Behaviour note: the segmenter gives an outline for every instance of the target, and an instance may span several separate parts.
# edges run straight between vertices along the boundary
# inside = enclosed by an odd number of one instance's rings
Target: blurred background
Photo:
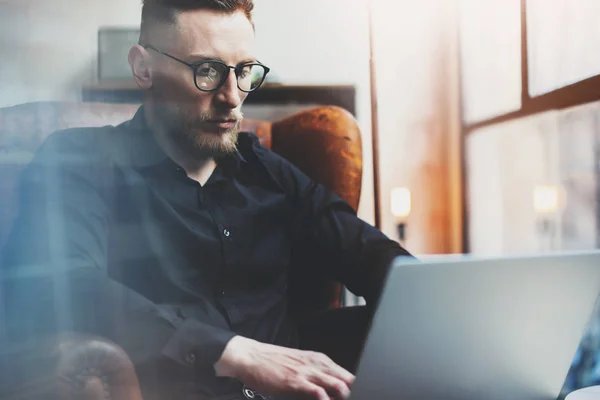
[[[363,182],[359,216],[378,227],[419,256],[450,254],[496,255],[596,249],[599,245],[600,141],[600,35],[600,0],[301,0],[256,0],[255,20],[259,47],[258,58],[273,70],[265,90],[280,88],[266,100],[245,106],[247,117],[275,120],[324,101],[344,106],[357,117],[363,137]],[[0,0],[0,107],[40,101],[136,101],[126,57],[129,47],[137,41],[141,0]],[[570,384],[574,386],[600,379],[596,357],[599,337],[592,326],[576,362],[587,366]],[[0,157],[10,157],[10,146],[0,137]]]

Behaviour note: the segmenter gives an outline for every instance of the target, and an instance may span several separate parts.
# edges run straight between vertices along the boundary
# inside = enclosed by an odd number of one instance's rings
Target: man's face
[[[231,69],[227,80],[218,90],[211,92],[199,91],[194,82],[194,74],[192,69],[159,53],[151,51],[153,70],[152,85],[149,92],[152,99],[154,119],[180,149],[195,158],[214,157],[233,152],[236,148],[238,131],[242,119],[241,106],[247,94],[238,89],[236,75]],[[172,27],[173,34],[165,48],[159,49],[189,63],[199,62],[208,59],[219,60],[230,66],[234,66],[255,60],[253,56],[254,44],[254,31],[250,22],[241,11],[230,15],[206,10],[195,10],[179,14],[176,27]]]

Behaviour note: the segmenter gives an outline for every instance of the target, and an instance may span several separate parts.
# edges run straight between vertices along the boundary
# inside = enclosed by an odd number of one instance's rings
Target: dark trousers
[[[312,317],[299,325],[300,343],[300,348],[306,350],[312,350],[324,353],[339,365],[353,373],[355,373],[365,340],[370,327],[372,312],[365,306],[355,306],[326,311]]]

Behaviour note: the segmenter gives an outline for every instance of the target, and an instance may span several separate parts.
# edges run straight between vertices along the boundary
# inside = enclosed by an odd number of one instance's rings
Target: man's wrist
[[[247,359],[247,354],[254,341],[250,339],[240,336],[235,336],[229,340],[219,360],[213,365],[217,376],[224,377],[238,378],[238,371],[244,364]]]

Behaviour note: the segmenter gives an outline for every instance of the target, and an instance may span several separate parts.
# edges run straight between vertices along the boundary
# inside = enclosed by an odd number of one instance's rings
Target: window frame
[[[466,143],[468,135],[481,128],[522,118],[553,110],[559,110],[594,102],[600,100],[600,74],[577,82],[538,96],[529,96],[529,66],[527,32],[527,0],[521,0],[521,106],[519,110],[503,114],[487,119],[471,123],[466,122],[464,111],[465,100],[462,89],[462,83],[465,77],[459,65],[459,77],[461,98],[459,107],[461,111],[461,174],[462,222],[462,243],[463,253],[470,253],[470,236],[469,221],[470,217],[468,189],[468,181],[466,149]],[[459,53],[463,43],[458,42]],[[598,216],[600,225],[600,210]]]
[[[527,30],[527,0],[521,0],[521,106],[519,110],[471,123],[466,123],[464,114],[462,117],[464,134],[467,135],[478,129],[495,124],[501,123],[551,110],[563,109],[588,103],[600,100],[600,74],[594,76],[541,95],[532,97],[529,93],[529,68]],[[463,80],[466,78],[461,76]]]

